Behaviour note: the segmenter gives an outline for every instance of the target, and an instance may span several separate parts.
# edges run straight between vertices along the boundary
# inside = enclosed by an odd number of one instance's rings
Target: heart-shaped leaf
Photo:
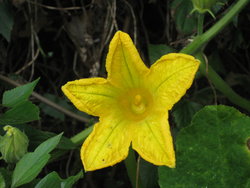
[[[250,162],[250,118],[233,108],[225,106],[207,106],[198,112],[193,119],[191,125],[181,130],[177,137],[176,146],[176,154],[177,164],[176,168],[172,169],[165,167],[159,167],[159,183],[161,188],[174,187],[197,188],[211,188],[234,187],[249,188]]]

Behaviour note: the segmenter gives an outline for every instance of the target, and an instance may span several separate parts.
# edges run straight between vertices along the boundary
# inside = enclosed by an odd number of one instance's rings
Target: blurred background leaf
[[[148,46],[149,56],[151,64],[155,63],[160,57],[164,55],[169,53],[173,53],[177,51],[175,50],[171,47],[163,44],[158,44],[156,45],[152,44],[151,44]]]
[[[71,188],[75,182],[76,182],[81,178],[83,177],[83,173],[81,170],[77,175],[68,177],[67,179],[61,179],[57,172],[52,172],[50,173],[42,179],[39,182],[35,187],[36,188],[54,187],[57,188],[61,187],[62,188]]]
[[[143,186],[141,187],[146,188],[157,188],[159,187],[158,182],[158,175],[157,166],[154,165],[148,162],[141,158],[140,161],[140,172],[141,182]]]
[[[177,30],[181,33],[184,34],[191,34],[195,31],[197,23],[197,18],[194,14],[190,14],[193,8],[193,6],[191,0],[175,0],[172,2],[172,6],[173,14]]]
[[[0,34],[2,34],[7,41],[10,42],[12,28],[14,23],[13,16],[11,9],[9,5],[9,2],[7,1],[2,0],[1,2],[0,0]]]
[[[198,103],[190,101],[191,100],[184,100],[186,99],[182,100],[175,105],[172,111],[174,118],[174,120],[176,124],[179,129],[183,128],[190,124],[192,119],[193,115],[202,108],[202,105]]]
[[[64,121],[65,117],[66,116],[62,113],[47,105],[43,103],[40,103],[39,107],[40,107],[42,112],[43,112],[47,115],[59,120]],[[54,95],[47,93],[46,94],[45,92],[44,97],[65,108],[68,109],[72,110],[73,109],[71,105],[68,104],[66,100]]]

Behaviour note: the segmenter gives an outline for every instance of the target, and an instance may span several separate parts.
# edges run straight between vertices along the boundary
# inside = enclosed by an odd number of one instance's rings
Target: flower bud
[[[211,10],[212,7],[216,4],[218,0],[192,0],[193,6],[194,7],[192,11],[192,12],[197,11],[201,14],[203,14],[207,12],[209,12],[211,15],[212,16],[214,17],[214,15]]]
[[[28,143],[29,141],[27,136],[21,131],[17,128],[7,125],[3,128],[6,132],[6,133],[0,140],[0,151],[2,155],[2,158],[8,163],[16,163],[19,159],[23,157],[23,156],[27,151]]]

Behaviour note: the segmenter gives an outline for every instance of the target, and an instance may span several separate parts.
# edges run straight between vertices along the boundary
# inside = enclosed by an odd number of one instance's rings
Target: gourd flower
[[[172,138],[168,121],[168,112],[177,101],[184,95],[186,91],[191,85],[200,62],[190,55],[174,53],[169,54],[162,57],[149,68],[142,61],[129,35],[119,30],[114,36],[110,44],[106,61],[107,79],[98,77],[77,80],[66,83],[62,88],[64,93],[78,109],[91,115],[99,117],[99,122],[95,124],[92,132],[85,141],[81,148],[81,158],[86,171],[90,171],[114,165],[127,157],[130,145],[132,144],[132,148],[137,151],[140,156],[146,160],[156,165],[164,165],[170,167],[175,167],[175,155],[173,145]]]

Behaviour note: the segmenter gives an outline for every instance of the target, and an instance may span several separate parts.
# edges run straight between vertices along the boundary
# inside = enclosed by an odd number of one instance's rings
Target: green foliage
[[[37,106],[31,103],[28,99],[39,80],[39,78],[34,81],[30,83],[15,88],[4,92],[2,100],[2,105],[11,108],[4,113],[4,114],[0,115],[0,125],[12,125],[21,124],[33,121],[39,119],[39,110]]]
[[[24,131],[29,138],[30,140],[29,147],[35,149],[39,144],[52,137],[57,135],[55,133],[46,131],[42,131],[38,129],[36,129],[28,125],[20,125],[17,127]],[[64,136],[62,136],[59,143],[58,144],[56,148],[59,149],[65,150],[76,149],[74,148],[76,147],[70,139]]]
[[[193,8],[192,3],[190,0],[174,0],[172,3],[172,8],[174,11],[174,17],[176,26],[178,31],[183,34],[190,34],[195,30],[197,23],[197,17],[192,14],[190,14]]]
[[[42,179],[39,182],[35,187],[36,188],[53,187],[57,188],[61,187],[66,188],[71,188],[75,182],[76,182],[81,178],[83,177],[83,174],[81,170],[77,175],[69,177],[70,178],[65,179],[61,179],[59,175],[55,172],[52,172],[50,173]]]
[[[6,186],[6,184],[3,176],[0,171],[0,188],[5,188]]]
[[[41,144],[36,148],[34,152],[28,153],[17,163],[13,173],[12,182],[12,187],[17,187],[24,184],[28,183],[34,179],[39,173],[46,164],[48,161],[50,157],[50,152],[56,147],[60,140],[62,135],[62,133],[58,135],[47,140]]]
[[[14,107],[25,101],[27,101],[29,96],[30,96],[34,88],[38,82],[40,78],[38,78],[32,82],[15,88],[4,92],[2,102],[3,106],[10,107]]]
[[[83,14],[90,22],[80,19],[76,16],[70,17],[70,27],[78,28],[71,31],[69,27],[64,25],[64,17],[54,16],[55,12],[47,8],[24,1],[12,1],[2,0],[0,4],[0,54],[1,76],[14,73],[18,77],[23,76],[27,81],[30,75],[40,76],[47,81],[39,85],[39,90],[44,97],[66,109],[74,112],[73,107],[58,94],[59,86],[73,77],[88,77],[95,69],[99,76],[105,75],[105,71],[98,72],[98,66],[104,67],[104,56],[108,42],[115,28],[129,28],[129,33],[134,39],[142,52],[147,48],[151,65],[163,55],[184,47],[183,53],[202,56],[200,70],[194,84],[185,98],[175,105],[170,114],[170,125],[174,127],[172,132],[176,149],[177,168],[173,169],[155,166],[141,159],[139,166],[139,188],[175,187],[186,188],[204,187],[212,188],[235,187],[250,188],[250,146],[245,145],[250,137],[250,118],[242,114],[235,109],[225,106],[208,106],[194,115],[201,107],[217,102],[223,104],[240,106],[244,112],[249,112],[249,99],[243,100],[239,95],[248,98],[250,93],[249,62],[249,41],[248,28],[250,20],[248,0],[228,1],[222,0],[224,8],[218,2],[211,10],[217,19],[205,14],[204,24],[199,24],[205,33],[193,38],[197,31],[198,12],[191,13],[193,8],[191,0],[156,1],[152,0],[138,4],[128,2],[125,7],[118,3],[106,6],[106,0],[91,4],[92,8],[98,5],[98,9],[85,7],[87,11],[83,13],[79,8],[77,15]],[[62,113],[43,103],[38,104],[39,108],[28,99],[39,80],[4,92],[0,109],[0,140],[3,140],[3,127],[8,124],[19,129],[26,134],[29,140],[28,153],[23,156],[16,165],[0,160],[0,188],[19,187],[23,188],[46,187],[72,187],[83,175],[79,154],[78,150],[74,153],[90,133],[95,120],[86,123],[84,128],[78,125],[83,123],[68,118]],[[118,166],[97,172],[93,172],[83,182],[84,186],[100,181],[104,187],[131,187],[123,169]],[[132,175],[132,185],[136,186],[136,158],[128,174]],[[85,130],[70,138],[55,134],[64,131],[67,137],[82,130]],[[7,83],[0,78],[0,92]],[[144,17],[148,14],[152,17],[153,25]],[[72,51],[79,55],[72,63]],[[99,18],[107,11],[106,21]],[[77,42],[65,36],[73,34]],[[54,26],[66,27],[58,33],[58,29]],[[56,8],[57,4],[52,1],[50,5]],[[116,16],[109,11],[115,8]],[[69,177],[64,172],[77,175]],[[40,109],[42,120],[38,122]],[[77,2],[71,5],[72,7],[79,6]],[[61,4],[71,7],[69,2]],[[51,57],[43,55],[53,53]],[[146,52],[141,58],[147,58]],[[82,20],[86,24],[82,28]],[[109,24],[109,19],[115,22]],[[80,6],[89,6],[85,3]],[[140,22],[131,22],[132,19]],[[55,41],[53,44],[47,41]],[[224,27],[231,22],[230,26]]]
[[[4,113],[3,115],[0,115],[0,125],[12,125],[21,124],[33,121],[39,119],[39,110],[37,106],[33,104],[29,101],[22,101],[24,102],[20,103]]]
[[[3,181],[0,181],[0,188],[6,188],[10,186],[11,182],[11,172],[4,168],[0,168],[1,180]]]
[[[45,104],[41,103],[40,106],[41,110],[46,114],[50,116],[63,121],[65,118],[64,114]],[[44,97],[45,97],[51,101],[52,101],[60,105],[67,105],[67,102],[66,101],[59,98],[54,95],[49,94],[45,94]]]
[[[242,114],[240,112],[233,108],[225,106],[207,106],[198,112],[193,119],[191,125],[181,130],[177,137],[176,144],[177,165],[175,169],[171,169],[166,167],[159,167],[159,183],[162,188],[169,187],[185,187],[189,188],[211,187],[215,188],[228,187],[247,187],[247,182],[249,182],[250,166],[250,152],[247,146],[247,141],[250,137],[250,117]]]
[[[181,100],[181,101],[177,103],[174,107],[173,112],[174,119],[176,124],[178,128],[182,128],[190,124],[192,118],[195,113],[202,108],[202,107],[203,106],[198,103],[193,102],[188,100]]]
[[[166,54],[175,52],[175,50],[169,46],[161,44],[155,45],[153,44],[151,44],[148,46],[149,56],[151,64],[155,63],[156,61],[157,60],[162,56]]]
[[[41,109],[45,114],[50,116],[56,119],[58,119],[62,121],[64,121],[65,117],[66,116],[62,113],[47,105],[43,103],[42,102],[39,106]],[[67,109],[71,109],[71,110],[73,109],[71,105],[68,104],[66,100],[56,96],[57,95],[51,95],[53,94],[46,93],[45,95],[44,93],[44,97],[51,101],[52,101],[57,104]]]
[[[158,177],[157,166],[154,165],[142,159],[140,161],[140,174],[141,182],[143,186],[141,187],[146,188],[158,188],[158,184],[157,183]]]

